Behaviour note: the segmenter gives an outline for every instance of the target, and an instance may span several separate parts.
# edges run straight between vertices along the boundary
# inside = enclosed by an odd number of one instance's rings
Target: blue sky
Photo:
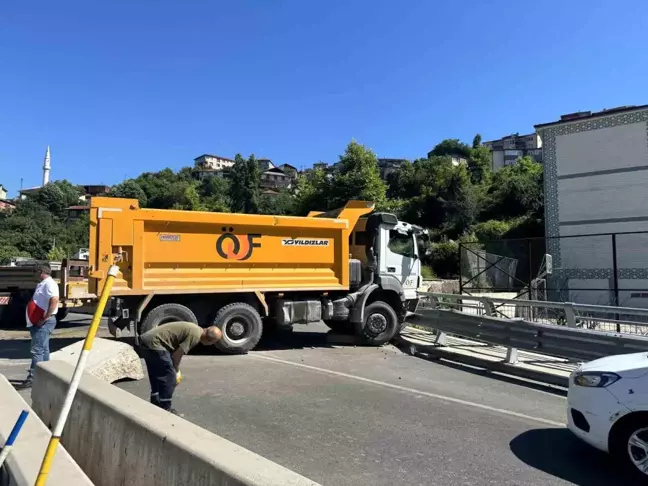
[[[31,1],[6,0],[0,3],[0,181],[14,196],[23,177],[25,187],[39,185],[45,146],[52,145],[52,179],[66,178],[77,184],[114,183],[142,172],[192,165],[193,158],[206,152],[230,157],[239,152],[303,167],[319,160],[334,162],[352,137],[384,157],[419,158],[443,138],[461,138],[469,143],[478,131],[485,140],[516,132],[531,132],[535,123],[552,121],[569,112],[648,102],[648,23],[648,4],[645,0],[627,1],[582,0],[529,2],[460,0],[453,2],[410,0],[403,2],[375,0],[195,0]]]

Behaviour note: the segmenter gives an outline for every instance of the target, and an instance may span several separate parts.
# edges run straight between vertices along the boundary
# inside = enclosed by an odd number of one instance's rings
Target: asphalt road
[[[325,485],[532,485],[627,485],[606,455],[598,452],[574,439],[564,427],[566,397],[541,387],[453,364],[444,364],[409,356],[392,347],[370,348],[327,344],[324,326],[313,326],[277,340],[264,340],[261,349],[244,356],[219,356],[203,350],[182,360],[183,380],[176,393],[174,405],[188,420]],[[145,399],[149,396],[147,380],[117,385]]]
[[[25,378],[31,361],[30,352],[30,336],[29,331],[21,325],[10,328],[0,328],[0,374],[4,375],[11,381],[19,381]],[[54,352],[73,343],[85,338],[92,316],[85,314],[70,313],[64,321],[58,324],[50,339],[50,350]],[[105,318],[101,323],[98,333],[98,337],[110,337]],[[28,389],[22,394],[27,397],[29,393]]]

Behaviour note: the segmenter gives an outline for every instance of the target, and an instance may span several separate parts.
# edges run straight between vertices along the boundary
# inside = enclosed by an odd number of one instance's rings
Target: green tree
[[[47,258],[48,260],[53,261],[60,261],[68,257],[68,253],[66,252],[64,248],[58,247],[53,247],[48,253]]]
[[[216,212],[230,212],[230,200],[229,196],[230,190],[230,185],[229,180],[224,177],[212,176],[214,177],[207,177],[202,180],[198,188],[199,194],[206,210]]]
[[[428,154],[428,158],[431,158],[435,156],[439,156],[458,155],[462,156],[467,159],[470,155],[471,147],[462,142],[458,139],[445,139],[435,146]]]
[[[64,217],[66,213],[66,209],[70,206],[79,204],[81,193],[79,189],[64,179],[63,181],[55,181],[48,184],[36,192],[33,196],[29,196],[30,199],[58,217]]]
[[[472,148],[475,149],[479,148],[481,145],[482,141],[482,137],[480,134],[476,134],[474,138],[473,139]]]
[[[30,257],[32,256],[28,253],[20,250],[14,246],[0,244],[0,265],[5,265],[11,262],[12,258],[21,257]]]
[[[121,198],[138,199],[140,207],[146,207],[148,199],[146,194],[139,184],[134,180],[130,179],[112,187],[107,196]]]
[[[178,202],[176,198],[184,193],[184,188],[178,191],[177,184],[187,184],[187,181],[183,181],[174,171],[168,168],[161,171],[152,173],[144,173],[133,180],[141,187],[145,194],[147,199],[147,207],[161,209],[172,209]]]
[[[289,215],[293,214],[295,207],[295,200],[289,191],[281,191],[277,194],[262,194],[259,203],[259,214],[278,215]]]
[[[331,202],[334,207],[342,207],[348,200],[357,199],[374,202],[378,206],[385,205],[387,186],[381,178],[376,155],[369,149],[353,140],[347,146],[345,153],[340,157],[339,168],[333,175],[331,187],[333,197]]]
[[[488,219],[496,219],[505,220],[522,216],[531,215],[542,220],[544,208],[543,185],[543,166],[529,157],[519,158],[515,164],[504,167],[494,174],[492,184],[488,193],[487,207],[483,215]]]
[[[318,168],[309,171],[299,176],[297,182],[297,186],[295,192],[294,213],[303,216],[314,210],[319,210],[324,211],[332,208],[332,202],[331,193],[332,189],[331,180],[324,170]]]
[[[491,152],[487,147],[479,146],[479,147],[471,149],[470,154],[467,161],[467,165],[471,175],[471,181],[475,184],[490,184],[492,177],[492,165]]]
[[[230,191],[231,207],[234,212],[249,214],[253,214],[258,213],[259,207],[259,186],[260,176],[259,167],[253,154],[246,160],[239,153],[235,157],[235,162],[230,172],[231,183],[230,184]]]

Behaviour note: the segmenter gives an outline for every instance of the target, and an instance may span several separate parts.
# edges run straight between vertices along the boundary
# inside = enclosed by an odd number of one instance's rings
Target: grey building
[[[535,125],[543,147],[547,249],[553,260],[552,287],[563,289],[562,299],[580,302],[648,307],[648,182],[648,105],[638,106],[627,106],[595,112],[580,112],[562,116],[558,121]]]
[[[282,170],[276,167],[273,167],[260,173],[260,187],[264,189],[271,189],[275,190],[292,188],[293,178],[290,174],[287,174]]]
[[[394,158],[378,158],[378,167],[380,171],[380,175],[382,179],[386,180],[389,175],[390,174],[399,170],[402,165],[408,159]]]
[[[482,144],[491,150],[492,170],[496,171],[506,166],[514,164],[518,158],[525,156],[529,156],[538,162],[542,162],[542,141],[536,132],[531,134],[523,135],[514,134],[499,139],[485,142]]]

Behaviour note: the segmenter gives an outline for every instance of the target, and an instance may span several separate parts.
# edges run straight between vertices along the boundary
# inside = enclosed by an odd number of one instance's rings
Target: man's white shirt
[[[46,313],[49,307],[49,302],[52,297],[59,298],[59,287],[52,277],[50,276],[41,281],[36,287],[33,297],[34,303]],[[27,327],[32,327],[32,325],[27,318]],[[53,315],[56,315],[58,308],[53,311]]]

